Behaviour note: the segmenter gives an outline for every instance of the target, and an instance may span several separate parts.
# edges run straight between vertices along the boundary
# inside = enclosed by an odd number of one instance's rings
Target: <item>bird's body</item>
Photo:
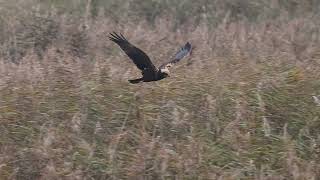
[[[142,77],[138,79],[130,80],[128,81],[131,83],[137,83],[141,81],[146,82],[157,81],[165,78],[169,76],[168,73],[161,72],[160,70],[155,71],[151,71],[147,69],[142,71]]]
[[[119,35],[113,32],[109,38],[112,41],[119,45],[121,49],[125,52],[134,63],[141,71],[142,75],[142,77],[137,79],[129,80],[129,82],[135,84],[135,83],[157,81],[165,78],[169,76],[169,72],[168,68],[180,61],[180,60],[191,52],[191,44],[188,42],[177,52],[173,59],[157,68],[155,67],[146,53],[145,53],[140,49],[134,46],[126,40],[126,38],[121,34]]]

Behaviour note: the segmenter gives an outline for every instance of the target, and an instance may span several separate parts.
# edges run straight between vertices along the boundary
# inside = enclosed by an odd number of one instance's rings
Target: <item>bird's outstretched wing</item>
[[[143,71],[143,70],[147,69],[151,70],[156,71],[156,67],[155,67],[146,53],[145,53],[140,49],[131,44],[122,34],[118,35],[117,33],[113,32],[114,33],[110,33],[109,39],[119,45],[121,49],[125,52],[139,69]]]
[[[177,52],[172,60],[166,63],[165,63],[158,68],[160,69],[167,68],[171,67],[182,59],[182,58],[191,53],[192,49],[192,47],[190,43],[188,42],[182,47],[181,48],[181,49]]]

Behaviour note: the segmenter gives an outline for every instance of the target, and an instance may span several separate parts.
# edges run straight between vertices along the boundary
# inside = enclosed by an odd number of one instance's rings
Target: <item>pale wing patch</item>
[[[190,43],[188,42],[177,52],[172,60],[160,66],[159,69],[169,68],[173,66],[182,59],[189,54],[190,54],[192,47]]]
[[[165,67],[165,68],[169,68],[173,66],[175,64],[173,63],[168,63]]]

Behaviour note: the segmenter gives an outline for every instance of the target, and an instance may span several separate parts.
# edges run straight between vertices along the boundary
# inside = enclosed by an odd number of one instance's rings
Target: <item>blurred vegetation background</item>
[[[320,175],[320,65],[320,0],[291,0],[147,0],[0,0],[0,179],[237,179],[317,179]],[[140,76],[139,71],[122,51],[106,37],[111,31],[121,32],[134,44],[148,53],[154,63],[158,65],[168,60],[188,40],[195,46],[193,54],[174,67],[172,77],[156,82],[133,85],[128,83],[127,79]]]

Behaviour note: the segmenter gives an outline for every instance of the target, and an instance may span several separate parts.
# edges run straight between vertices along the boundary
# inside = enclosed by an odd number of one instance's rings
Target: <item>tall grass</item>
[[[320,175],[319,159],[320,143],[320,108],[315,100],[320,94],[320,28],[318,18],[319,2],[314,0],[303,3],[288,1],[223,1],[142,1],[138,0],[114,1],[83,0],[57,1],[0,1],[0,39],[1,45],[0,64],[0,179],[317,179]],[[156,82],[132,85],[126,80],[140,76],[139,72],[121,50],[106,37],[112,31],[121,32],[134,44],[147,52],[155,64],[159,65],[169,59],[185,41],[190,41],[194,46],[193,54],[172,69],[172,77]]]

